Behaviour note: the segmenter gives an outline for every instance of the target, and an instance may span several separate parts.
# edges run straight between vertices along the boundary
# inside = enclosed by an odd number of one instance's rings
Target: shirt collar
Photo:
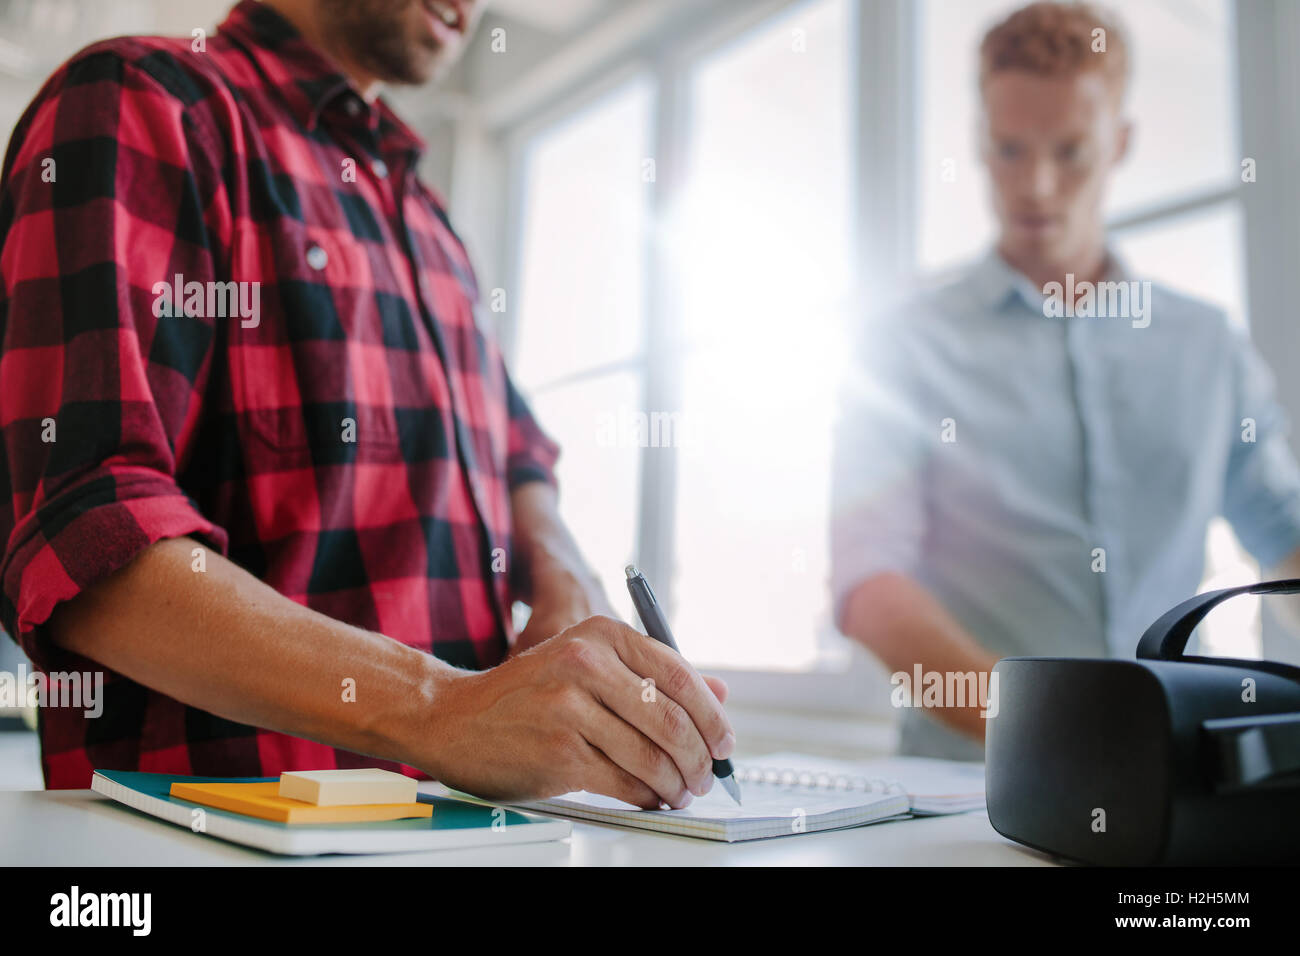
[[[368,104],[334,59],[307,41],[296,28],[276,10],[259,0],[240,0],[220,26],[219,33],[241,46],[254,61],[269,83],[281,92],[299,123],[308,131],[315,130],[323,117],[337,110],[345,122],[364,122],[371,132],[394,147],[419,155],[426,149],[423,139],[398,118],[382,97]]]
[[[970,277],[980,301],[992,311],[1002,311],[1016,297],[1033,312],[1045,315],[1043,303],[1046,296],[1030,279],[1010,266],[995,249],[990,249],[976,265]],[[1106,281],[1119,281],[1131,277],[1131,272],[1126,261],[1109,245],[1106,249]]]

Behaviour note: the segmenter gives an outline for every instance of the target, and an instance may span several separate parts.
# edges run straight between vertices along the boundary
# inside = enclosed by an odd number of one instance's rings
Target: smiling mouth
[[[447,27],[463,35],[465,27],[464,18],[459,6],[446,0],[423,0],[422,5],[427,12]]]

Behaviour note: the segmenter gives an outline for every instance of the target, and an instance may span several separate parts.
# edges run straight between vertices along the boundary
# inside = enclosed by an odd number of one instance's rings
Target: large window
[[[689,74],[686,179],[670,240],[682,289],[679,404],[697,432],[677,451],[674,588],[676,619],[700,663],[745,667],[807,669],[836,646],[827,597],[827,468],[837,359],[843,354],[837,319],[848,305],[852,235],[849,156],[851,87],[849,3],[823,0],[777,17],[703,59]]]
[[[740,669],[809,669],[844,652],[830,622],[826,581],[827,470],[839,321],[847,306],[853,236],[850,155],[853,24],[848,0],[820,0],[783,11],[682,64],[683,95],[673,124],[683,133],[679,146],[649,140],[653,99],[644,80],[627,81],[526,140],[522,153],[521,281],[517,372],[543,420],[565,446],[562,507],[619,607],[626,606],[621,566],[635,557],[673,611],[674,626],[697,663]],[[667,153],[680,148],[676,167]]]
[[[639,169],[649,150],[652,95],[647,82],[634,78],[530,139],[523,164],[519,303],[514,372],[539,418],[564,448],[558,470],[564,515],[616,606],[625,616],[630,610],[621,569],[633,559],[637,530],[640,453],[634,420],[644,401],[645,373],[644,336],[646,189]]]
[[[829,621],[826,540],[833,387],[844,350],[843,323],[856,315],[852,292],[860,249],[889,249],[892,273],[924,284],[946,275],[988,245],[993,226],[976,145],[976,46],[985,28],[1018,4],[1008,0],[808,0],[792,3],[725,3],[685,47],[675,31],[641,49],[645,69],[595,97],[581,96],[550,121],[516,135],[519,283],[516,367],[546,424],[566,446],[564,512],[625,613],[621,567],[639,560],[668,604],[679,639],[698,663],[739,672],[842,671],[850,654]],[[1137,271],[1218,303],[1239,323],[1247,319],[1233,7],[1231,0],[1131,0],[1119,7],[1134,49],[1128,108],[1137,121],[1132,153],[1113,183],[1107,207],[1116,246]],[[1207,578],[1218,585],[1257,574],[1225,525],[1217,524],[1207,543]],[[1240,605],[1206,640],[1213,649],[1249,654],[1252,608]]]

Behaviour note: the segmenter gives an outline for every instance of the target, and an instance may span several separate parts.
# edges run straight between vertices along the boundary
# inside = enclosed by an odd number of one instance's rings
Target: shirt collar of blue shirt
[[[1030,279],[1010,266],[994,248],[989,250],[973,269],[970,278],[981,301],[992,311],[1003,311],[1015,297],[1033,313],[1048,317],[1043,307],[1045,295]],[[1107,281],[1124,281],[1131,278],[1132,274],[1125,260],[1110,246],[1106,250],[1108,267],[1106,273]]]

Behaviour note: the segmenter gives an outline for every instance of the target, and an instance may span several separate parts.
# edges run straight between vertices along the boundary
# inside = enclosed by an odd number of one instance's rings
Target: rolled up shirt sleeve
[[[1300,548],[1300,470],[1288,441],[1289,423],[1276,398],[1273,375],[1245,335],[1236,335],[1234,356],[1237,399],[1235,433],[1224,489],[1224,513],[1244,546],[1266,571]]]
[[[527,402],[507,374],[505,378],[508,416],[507,469],[507,481],[511,490],[532,481],[542,481],[555,487],[557,483],[554,471],[560,450],[558,444],[545,433],[536,420]]]
[[[222,155],[185,114],[183,101],[162,78],[93,47],[42,91],[14,130],[0,185],[0,278],[0,380],[0,465],[9,501],[0,511],[4,626],[39,667],[48,655],[44,628],[55,608],[120,569],[155,541],[189,535],[224,553],[227,534],[203,515],[177,482],[178,464],[190,455],[204,410],[200,401],[210,370],[215,329],[211,319],[171,314],[170,305],[160,308],[155,287],[177,275],[202,282],[214,279],[213,236],[224,225],[214,213],[220,175],[204,158]]]

